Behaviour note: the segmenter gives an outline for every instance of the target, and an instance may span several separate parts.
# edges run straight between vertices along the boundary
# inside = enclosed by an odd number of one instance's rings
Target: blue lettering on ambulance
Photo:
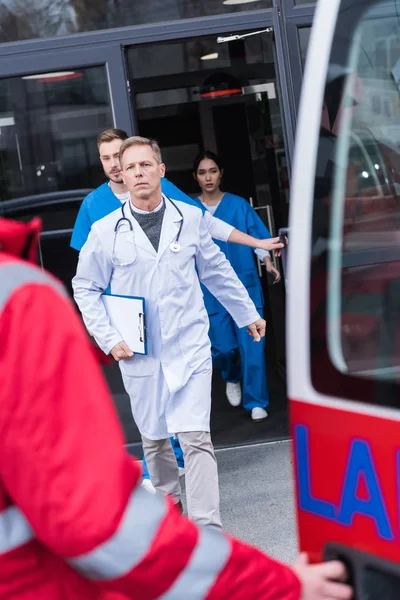
[[[297,458],[297,462],[299,495],[299,500],[301,509],[328,519],[335,519],[335,505],[320,499],[313,497],[311,490],[311,478],[309,456],[309,435],[308,428],[302,425],[295,426],[295,441]]]
[[[363,515],[372,518],[375,522],[378,533],[381,538],[391,541],[395,538],[389,520],[388,515],[370,447],[366,441],[360,440],[354,440],[351,446],[347,468],[345,476],[338,518],[340,523],[348,526],[352,525],[355,514]],[[362,477],[363,476],[369,499],[362,499],[357,496],[357,491]]]
[[[353,523],[354,516],[358,514],[374,519],[378,534],[382,538],[390,541],[394,540],[393,530],[390,523],[382,492],[371,451],[367,442],[362,440],[354,440],[350,449],[347,468],[344,476],[341,499],[337,507],[332,503],[313,496],[312,491],[310,459],[309,428],[303,425],[296,425],[294,439],[297,458],[297,474],[299,494],[299,504],[301,509],[317,516],[334,521],[340,525],[349,526]],[[360,482],[363,476],[368,495],[368,499],[361,499],[357,494]]]

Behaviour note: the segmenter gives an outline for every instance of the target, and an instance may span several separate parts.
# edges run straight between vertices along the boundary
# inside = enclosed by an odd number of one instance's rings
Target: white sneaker
[[[268,416],[268,414],[266,410],[260,407],[256,407],[252,409],[251,413],[251,417],[254,422],[260,422],[265,420]]]
[[[141,486],[151,493],[155,494],[156,492],[156,490],[153,485],[150,479],[143,479]]]
[[[226,387],[226,395],[229,402],[234,408],[240,406],[242,398],[241,387],[240,382],[235,383],[227,382]]]

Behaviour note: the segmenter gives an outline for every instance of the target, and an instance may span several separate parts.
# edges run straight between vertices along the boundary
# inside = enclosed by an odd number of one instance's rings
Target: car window
[[[49,201],[42,204],[36,202],[33,196],[33,202],[27,202],[21,205],[10,201],[3,208],[3,215],[10,218],[26,222],[37,216],[41,218],[42,222],[43,232],[49,232],[66,230],[71,231],[74,225],[83,197],[71,200],[66,199],[61,201],[53,202]]]

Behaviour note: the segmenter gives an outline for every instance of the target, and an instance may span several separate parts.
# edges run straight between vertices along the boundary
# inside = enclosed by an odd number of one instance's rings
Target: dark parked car
[[[80,189],[41,194],[17,198],[0,203],[1,214],[6,217],[27,222],[36,216],[42,217],[43,231],[41,236],[40,253],[39,260],[44,267],[62,280],[66,287],[71,292],[71,280],[75,273],[78,255],[69,245],[73,227],[82,199],[92,190],[88,189]]]

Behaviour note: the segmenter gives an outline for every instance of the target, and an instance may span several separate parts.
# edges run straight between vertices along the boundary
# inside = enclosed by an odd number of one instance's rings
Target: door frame
[[[131,96],[134,92],[134,82],[131,90],[129,86],[125,56],[125,47],[142,44],[166,42],[175,40],[222,34],[228,34],[250,30],[261,30],[272,26],[274,30],[277,81],[281,104],[282,120],[284,126],[286,151],[289,163],[293,151],[294,133],[294,121],[292,115],[291,93],[287,87],[290,80],[282,35],[282,28],[277,6],[275,8],[207,17],[97,31],[50,38],[0,44],[0,78],[82,67],[105,65],[109,85],[110,101],[115,126],[125,130],[130,134],[138,133]]]
[[[187,19],[182,20],[110,29],[49,38],[0,44],[0,59],[12,55],[25,55],[53,49],[61,50],[79,48],[81,52],[85,47],[102,46],[106,44],[116,44],[127,45],[165,41],[183,37],[192,37],[222,33],[231,33],[235,30],[256,29],[262,28],[264,23],[272,24],[272,9],[261,10]]]
[[[285,139],[285,149],[290,168],[294,142],[295,123],[292,117],[291,102],[290,98],[291,94],[287,86],[289,79],[286,71],[288,67],[284,54],[284,46],[282,38],[278,7],[272,9],[227,15],[216,17],[208,17],[164,24],[148,27],[144,34],[143,27],[138,33],[143,35],[135,36],[133,41],[123,39],[123,51],[128,47],[144,44],[160,43],[190,39],[227,33],[233,34],[251,30],[262,30],[272,26],[273,30],[274,55],[277,86]],[[134,111],[134,104],[132,100],[132,115],[134,126],[134,131],[137,132],[137,126]],[[130,92],[134,96],[134,79]]]
[[[282,17],[282,25],[281,29],[283,42],[285,46],[285,56],[288,62],[288,67],[285,72],[288,78],[287,86],[291,94],[291,114],[294,125],[296,129],[299,103],[301,92],[303,76],[303,70],[298,33],[299,28],[312,26],[316,5],[316,0],[312,1],[307,4],[296,5],[294,0],[275,0],[279,13]]]

